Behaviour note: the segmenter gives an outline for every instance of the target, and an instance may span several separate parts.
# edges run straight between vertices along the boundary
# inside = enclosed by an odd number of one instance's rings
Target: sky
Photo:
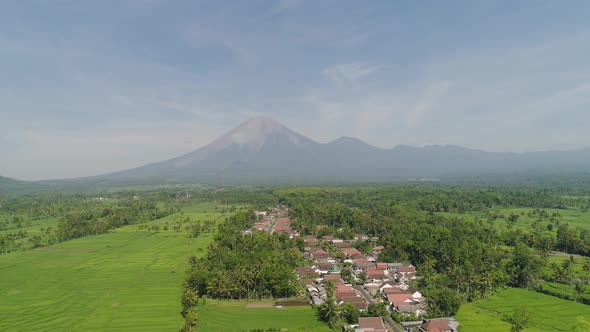
[[[181,1],[169,0],[33,1],[4,2],[0,11],[0,175],[27,180],[69,178],[102,174],[175,157],[203,146],[253,116],[271,117],[292,129],[321,143],[343,136],[354,136],[376,146],[452,144],[490,151],[533,151],[590,147],[590,1],[319,1],[289,0],[267,1]]]

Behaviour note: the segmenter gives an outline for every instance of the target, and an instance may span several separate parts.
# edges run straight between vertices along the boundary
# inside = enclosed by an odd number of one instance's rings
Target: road
[[[403,332],[402,328],[395,322],[393,320],[391,317],[387,316],[384,320],[390,331],[397,332]],[[367,303],[371,304],[375,302],[371,295],[362,287],[357,285],[357,286],[353,287],[360,292],[367,302]]]

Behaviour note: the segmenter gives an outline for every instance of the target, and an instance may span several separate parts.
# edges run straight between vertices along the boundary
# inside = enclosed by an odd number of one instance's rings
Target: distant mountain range
[[[586,184],[590,181],[590,149],[520,153],[504,153],[488,152],[456,146],[438,146],[413,147],[401,145],[388,149],[378,148],[352,137],[342,137],[328,143],[320,143],[297,133],[269,118],[253,118],[244,123],[200,149],[175,158],[105,175],[66,180],[44,181],[33,183],[0,177],[0,193],[21,190],[35,190],[41,188],[92,188],[96,186],[195,183],[223,185],[240,184],[290,184],[364,183],[373,182],[383,183],[413,180],[422,181],[448,180],[452,182],[487,183],[538,183],[539,179],[564,186],[578,185],[583,177]]]
[[[253,118],[227,133],[206,146],[176,158],[98,177],[93,179],[124,181],[180,181],[237,183],[316,182],[381,182],[428,178],[433,179],[448,177],[476,177],[480,175],[496,175],[520,173],[550,174],[557,175],[568,173],[586,172],[590,170],[590,149],[521,153],[495,153],[455,146],[437,146],[414,147],[401,145],[387,150],[372,146],[356,138],[342,137],[328,143],[319,143],[293,131],[270,118]]]
[[[17,180],[1,176],[0,177],[0,194],[5,193],[30,189],[34,189],[38,187],[36,184],[24,181]]]

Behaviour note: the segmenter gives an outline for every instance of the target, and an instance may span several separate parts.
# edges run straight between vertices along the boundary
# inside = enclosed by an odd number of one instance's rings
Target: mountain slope
[[[0,193],[5,193],[18,192],[24,190],[31,189],[35,189],[33,188],[38,187],[35,184],[6,177],[0,176]]]
[[[172,159],[94,178],[109,180],[152,180],[214,182],[224,181],[231,183],[340,181],[353,182],[402,180],[410,178],[429,177],[493,175],[521,172],[536,172],[554,174],[566,172],[585,172],[590,170],[590,150],[536,152],[532,153],[494,153],[454,146],[431,146],[421,147],[397,146],[391,149],[382,149],[367,144],[356,138],[342,137],[326,144],[319,143],[293,131],[271,119],[265,118],[254,118],[244,123],[200,149]]]

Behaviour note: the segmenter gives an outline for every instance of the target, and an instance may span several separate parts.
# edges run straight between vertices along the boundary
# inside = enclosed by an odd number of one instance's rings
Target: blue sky
[[[590,147],[590,26],[588,1],[309,1],[292,0],[276,1],[54,1],[15,1],[2,5],[0,20],[0,175],[26,179],[66,178],[99,174],[173,157],[196,149],[253,116],[268,116],[317,141],[326,142],[341,136],[355,136],[375,146],[453,144],[493,151],[528,151]]]

